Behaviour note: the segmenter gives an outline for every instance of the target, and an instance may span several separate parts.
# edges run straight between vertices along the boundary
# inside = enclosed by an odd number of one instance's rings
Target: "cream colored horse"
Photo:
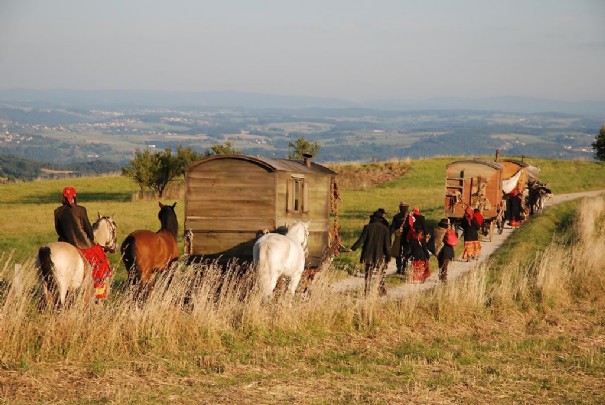
[[[257,278],[262,294],[266,296],[270,296],[275,288],[279,278],[282,275],[290,279],[288,286],[289,291],[294,294],[304,271],[305,265],[305,259],[308,253],[309,222],[294,222],[289,228],[285,236],[278,233],[266,233],[255,242],[253,249],[253,261],[257,269]]]
[[[35,264],[46,305],[65,305],[67,294],[81,288],[84,280],[91,273],[90,265],[77,248],[67,242],[51,242],[45,246],[41,247],[35,259]],[[98,213],[98,218],[92,226],[96,242],[107,252],[114,253],[117,247],[117,230],[115,222],[111,216],[102,216]]]

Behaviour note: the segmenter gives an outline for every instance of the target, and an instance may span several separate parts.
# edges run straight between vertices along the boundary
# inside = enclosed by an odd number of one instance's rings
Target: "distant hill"
[[[32,180],[42,178],[75,177],[119,172],[122,168],[117,164],[100,160],[85,162],[79,162],[62,165],[54,164],[0,154],[0,182],[6,182]]]
[[[576,114],[605,118],[605,101],[585,101],[571,102],[524,97],[458,98],[434,98],[422,100],[393,99],[358,102],[334,98],[289,96],[244,92],[188,92],[133,90],[42,90],[20,89],[0,89],[0,102],[9,103],[21,103],[41,107],[46,105],[59,106],[66,108],[88,108],[113,106],[120,107],[155,107],[178,108],[223,107],[257,109],[297,109],[326,108],[333,109],[362,108],[406,111],[429,110],[465,110],[496,111],[522,113],[535,113],[550,112]]]
[[[60,105],[64,107],[106,107],[110,106],[127,107],[162,107],[171,108],[232,107],[262,109],[279,108],[284,109],[325,108],[342,108],[357,107],[357,103],[330,98],[286,96],[241,92],[183,92],[161,91],[131,90],[46,90],[6,89],[0,91],[0,102],[11,103],[26,103],[30,105]]]

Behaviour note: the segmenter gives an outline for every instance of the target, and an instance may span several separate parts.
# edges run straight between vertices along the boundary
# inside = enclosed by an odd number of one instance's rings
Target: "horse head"
[[[295,221],[289,228],[286,236],[298,243],[300,243],[304,251],[306,256],[308,255],[309,229],[310,221]]]
[[[543,198],[550,199],[553,195],[552,191],[549,188],[545,187],[546,182],[541,188],[540,186],[539,193]]]
[[[117,249],[117,227],[112,214],[112,216],[102,216],[98,212],[98,218],[92,226],[95,239],[104,250],[114,254]]]
[[[160,209],[158,214],[158,218],[161,223],[161,229],[167,229],[177,240],[178,226],[178,222],[175,210],[176,202],[171,205],[165,205],[158,201]]]

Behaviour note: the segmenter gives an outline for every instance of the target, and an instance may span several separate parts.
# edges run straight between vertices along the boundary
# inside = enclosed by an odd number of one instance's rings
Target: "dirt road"
[[[469,262],[454,261],[450,263],[448,270],[448,280],[453,280],[467,273],[486,260],[501,246],[514,231],[512,227],[506,226],[502,234],[495,233],[491,242],[482,242],[482,250],[479,259],[475,261]],[[415,284],[405,283],[395,287],[387,288],[387,299],[395,299],[432,288],[439,284],[437,269],[432,269],[431,276],[422,284]],[[579,198],[592,197],[605,194],[605,190],[594,191],[555,195],[545,204],[546,208],[553,205]],[[356,276],[352,276],[334,283],[332,287],[335,292],[341,292],[354,289],[363,289],[364,285],[364,279],[362,274]],[[387,275],[395,274],[395,264],[392,260],[387,270]]]

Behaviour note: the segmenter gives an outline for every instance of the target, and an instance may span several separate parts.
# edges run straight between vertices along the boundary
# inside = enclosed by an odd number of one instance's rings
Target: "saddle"
[[[102,299],[107,297],[106,279],[112,275],[112,270],[104,250],[100,245],[96,244],[91,247],[84,249],[79,249],[80,253],[89,263],[92,269],[92,275],[95,291],[95,295],[97,299]]]

